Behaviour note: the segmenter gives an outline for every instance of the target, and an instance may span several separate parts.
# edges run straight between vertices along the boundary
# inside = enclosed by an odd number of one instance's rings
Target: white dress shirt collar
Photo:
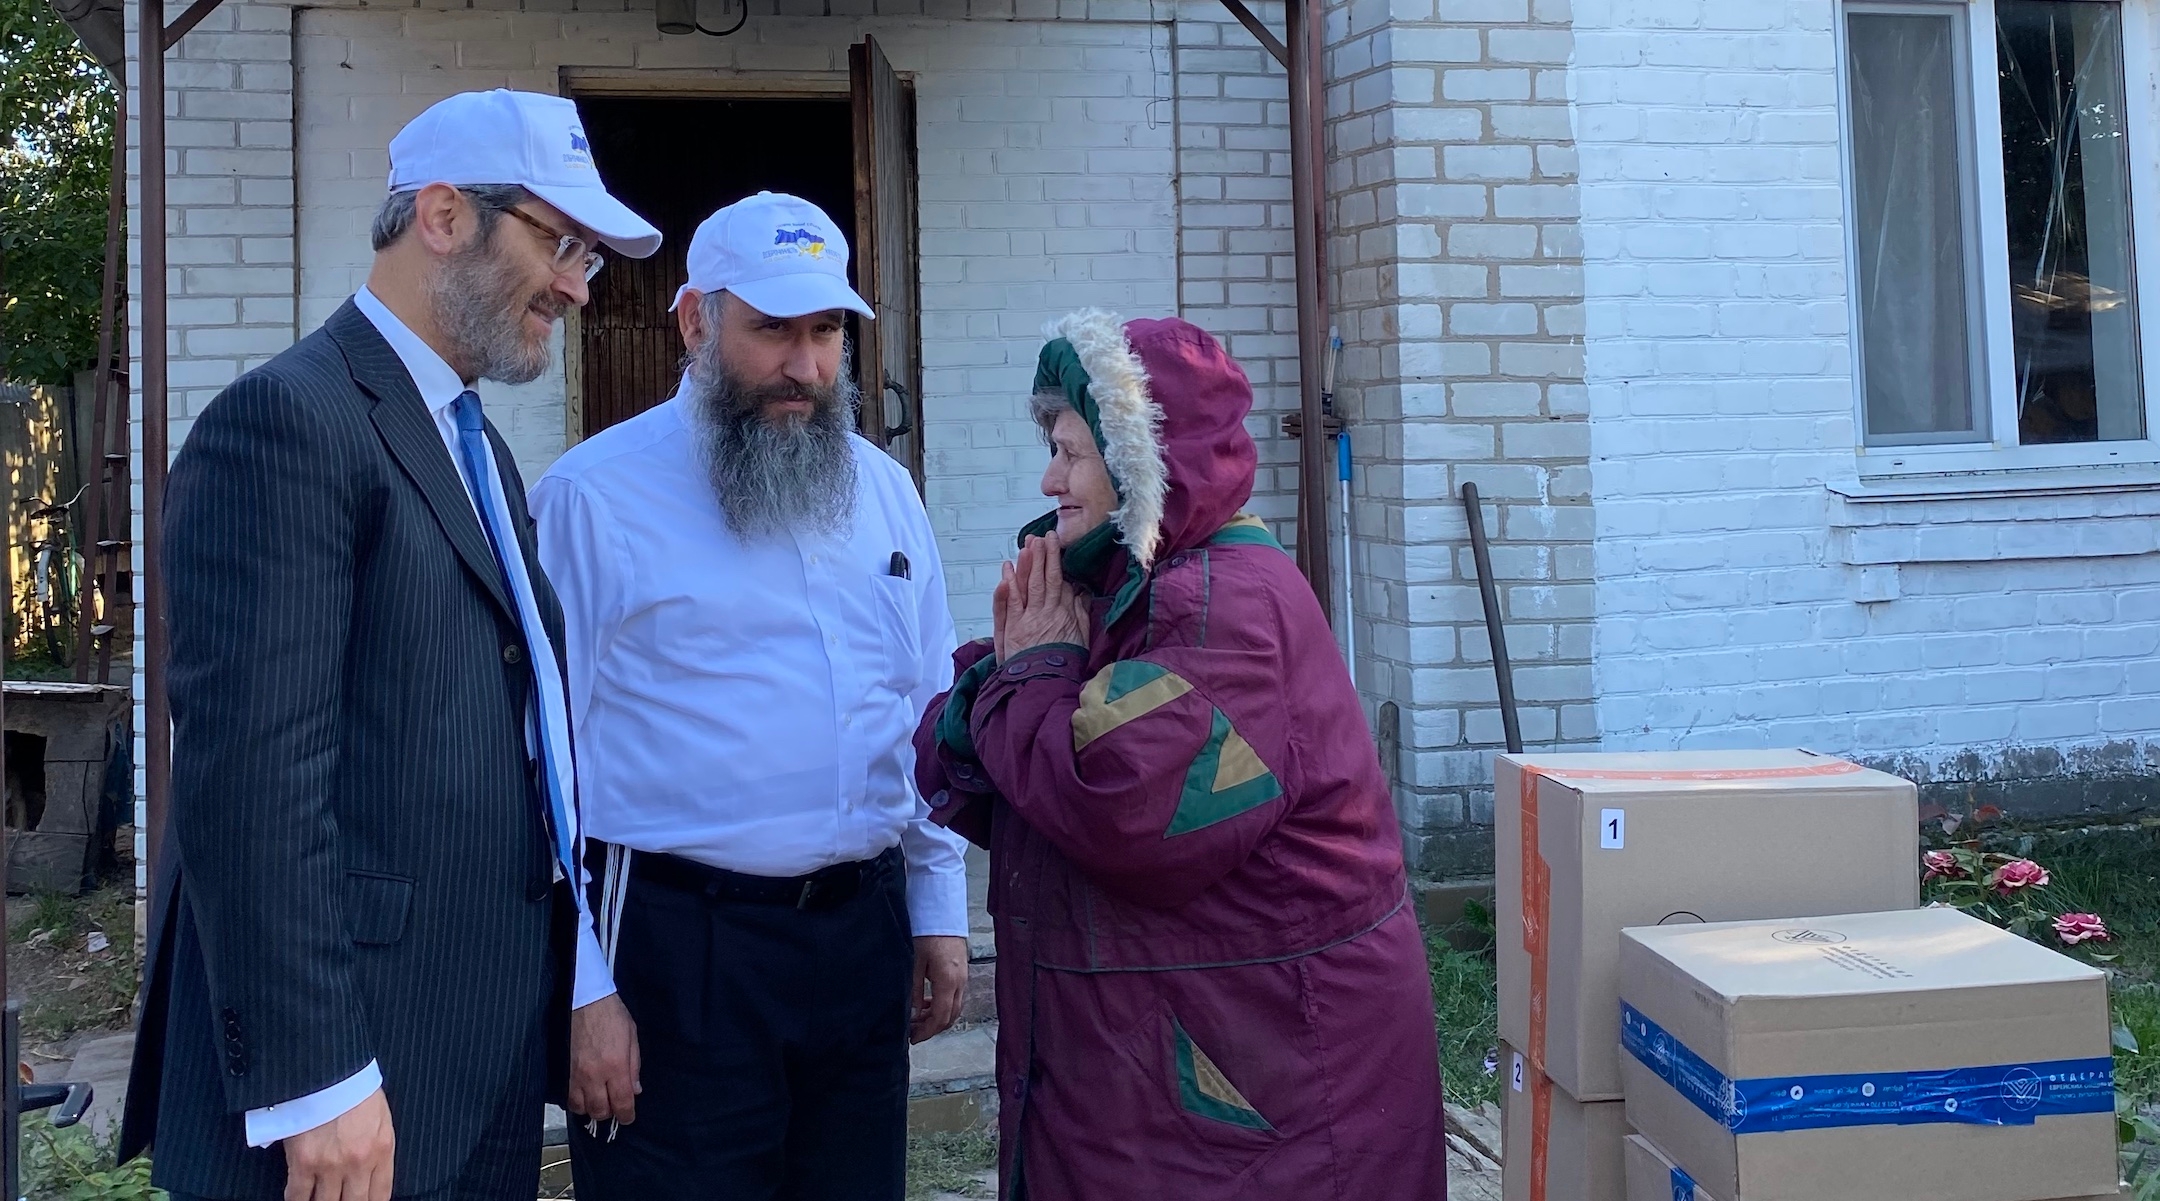
[[[397,355],[409,373],[431,415],[439,417],[468,387],[451,366],[430,346],[416,334],[364,285],[353,296],[354,303],[376,328]]]

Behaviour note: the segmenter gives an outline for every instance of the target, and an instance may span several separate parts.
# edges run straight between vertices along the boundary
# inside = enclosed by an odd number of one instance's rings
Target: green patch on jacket
[[[1212,710],[1210,736],[1188,770],[1178,806],[1165,833],[1166,838],[1205,828],[1275,800],[1283,794],[1279,782],[1249,743],[1236,732],[1220,708]]]
[[[1192,690],[1190,683],[1161,665],[1142,660],[1120,660],[1101,670],[1084,688],[1072,721],[1075,753],[1115,730],[1166,705]]]
[[[1174,1016],[1171,1022],[1175,1053],[1175,1065],[1181,1104],[1184,1109],[1198,1116],[1250,1129],[1273,1132],[1274,1128],[1245,1098],[1216,1065],[1194,1042]]]

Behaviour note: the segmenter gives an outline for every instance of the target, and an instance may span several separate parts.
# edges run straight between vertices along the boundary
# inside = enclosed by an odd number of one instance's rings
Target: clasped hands
[[[1056,532],[1026,539],[1016,560],[1004,564],[993,596],[994,650],[1000,663],[1037,646],[1055,643],[1086,644],[1089,618],[1088,599],[1065,580],[1062,569],[1062,546]]]

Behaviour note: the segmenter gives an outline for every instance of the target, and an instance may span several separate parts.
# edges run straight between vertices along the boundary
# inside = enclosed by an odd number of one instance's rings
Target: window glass
[[[2144,432],[2133,264],[2121,25],[2118,5],[2087,0],[1997,0],[1998,61],[2019,443],[2023,444],[2142,439]]]

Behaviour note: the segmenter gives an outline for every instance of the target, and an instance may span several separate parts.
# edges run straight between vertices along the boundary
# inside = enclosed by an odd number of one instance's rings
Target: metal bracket
[[[1278,63],[1287,69],[1289,65],[1289,53],[1286,46],[1246,5],[1242,0],[1221,0],[1222,4],[1241,24],[1245,26]]]
[[[1282,416],[1280,423],[1283,434],[1291,438],[1302,438],[1304,430],[1304,416],[1302,412],[1291,412]],[[1329,414],[1323,417],[1323,435],[1331,439],[1341,434],[1345,423],[1340,416]]]
[[[190,31],[219,6],[222,0],[198,0],[162,30],[163,49],[169,51]]]

